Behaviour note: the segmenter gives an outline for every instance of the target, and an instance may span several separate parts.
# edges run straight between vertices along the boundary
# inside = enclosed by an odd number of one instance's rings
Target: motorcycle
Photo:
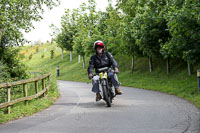
[[[111,68],[107,67],[103,67],[105,68],[101,68],[97,70],[98,73],[94,74],[99,76],[99,81],[100,81],[99,83],[101,87],[100,86],[101,90],[100,93],[103,98],[103,99],[106,103],[108,107],[112,107],[111,106],[112,101],[116,95],[113,90],[113,86],[111,81],[107,76],[109,72],[114,72]],[[115,75],[116,77],[116,73],[114,73]]]

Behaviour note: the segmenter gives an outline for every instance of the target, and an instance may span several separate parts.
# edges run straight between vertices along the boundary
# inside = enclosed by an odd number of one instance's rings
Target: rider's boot
[[[96,101],[100,101],[102,98],[101,94],[100,93],[96,93]]]
[[[118,88],[115,88],[115,91],[116,95],[122,95],[124,93],[120,90],[119,86]]]

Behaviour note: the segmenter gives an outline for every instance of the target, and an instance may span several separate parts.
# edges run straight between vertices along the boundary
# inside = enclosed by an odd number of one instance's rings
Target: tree
[[[58,4],[58,0],[41,0],[33,1],[27,0],[21,1],[5,0],[1,0],[0,3],[1,6],[0,11],[0,30],[2,33],[2,35],[0,41],[1,47],[8,46],[18,45],[24,41],[22,33],[23,29],[26,32],[30,31],[33,27],[32,22],[41,20],[42,18],[41,14],[44,12],[44,6],[45,6],[50,9],[54,8],[52,7]]]
[[[77,32],[75,36],[74,37],[74,45],[73,47],[76,52],[80,55],[82,56],[83,60],[83,68],[85,68],[85,56],[88,52],[89,53],[93,52],[93,44],[95,40],[95,39],[99,38],[99,33],[97,29],[98,21],[99,14],[96,11],[96,4],[94,0],[89,0],[88,2],[88,6],[84,3],[82,4],[78,10],[79,10],[79,14],[75,17],[77,17],[76,21],[77,25]]]
[[[53,33],[50,33],[51,38],[52,36],[51,43],[53,43],[53,41],[56,41],[59,47],[61,48],[62,52],[61,58],[63,59],[64,57],[64,53],[63,55],[64,49],[64,45],[62,43],[62,38],[61,40],[62,36],[61,38],[62,34],[59,32],[61,32],[59,28],[58,28],[53,24],[52,23],[49,27],[51,28],[52,32]]]
[[[121,37],[122,41],[121,52],[122,52],[131,56],[132,56],[131,70],[133,73],[134,69],[134,60],[135,56],[141,56],[142,54],[140,50],[139,51],[139,47],[136,43],[136,40],[134,36],[134,26],[132,22],[135,17],[135,16],[137,12],[137,6],[139,6],[140,5],[142,1],[131,1],[119,0],[118,3],[118,8],[122,10],[123,12],[123,17],[120,27],[121,25]]]
[[[131,21],[132,21],[131,17],[129,15],[125,15],[123,19],[123,24],[121,25],[123,30],[122,31],[121,35],[122,43],[123,45],[121,46],[122,50],[121,51],[126,54],[130,55],[132,57],[131,70],[133,74],[134,68],[135,70],[134,64],[134,60],[135,56],[141,56],[142,54],[140,50],[139,51],[139,47],[140,46],[136,45],[136,42],[134,36],[133,25],[131,25]]]
[[[66,11],[65,9],[65,14],[62,16],[61,21],[61,27],[60,31],[61,31],[56,37],[56,41],[59,47],[63,48],[68,51],[70,51],[70,61],[72,61],[72,57],[73,45],[74,37],[77,31],[76,26],[77,28],[76,20],[77,22],[76,18],[77,14],[78,11],[75,9],[71,12],[68,8]]]
[[[97,12],[96,9],[96,4],[94,0],[89,0],[87,5],[84,10],[86,11],[83,16],[85,17],[83,17],[85,21],[82,23],[86,26],[84,26],[85,30],[85,33],[87,37],[85,40],[84,52],[87,54],[91,54],[94,53],[94,49],[93,45],[95,41],[103,39],[102,38],[101,32],[100,32],[98,27],[102,25],[100,24],[101,16],[102,11],[101,13],[101,11]]]
[[[104,30],[104,34],[103,37],[106,38],[105,41],[106,39],[105,43],[107,44],[106,48],[114,55],[121,51],[121,34],[120,35],[121,31],[121,26],[122,16],[118,9],[113,7],[112,4],[113,3],[109,3],[108,7],[106,9],[106,16],[105,25],[106,25]]]
[[[7,71],[8,71],[11,77],[12,78],[19,79],[26,78],[24,65],[20,62],[18,57],[16,55],[18,54],[18,50],[12,46],[19,46],[19,45],[24,43],[25,41],[23,37],[22,31],[29,32],[33,27],[32,22],[34,21],[38,21],[42,19],[42,16],[41,16],[44,11],[44,6],[45,6],[50,9],[54,6],[58,4],[58,0],[36,0],[38,1],[25,0],[21,1],[17,0],[1,0],[0,3],[0,55],[0,59],[2,63],[6,66],[9,66]]]
[[[89,32],[90,30],[88,28],[88,20],[89,22],[88,17],[86,11],[87,8],[85,3],[83,3],[80,8],[79,10],[79,14],[75,17],[77,17],[76,22],[78,24],[77,27],[77,32],[74,39],[74,45],[73,47],[76,52],[80,55],[82,56],[83,60],[83,68],[85,68],[85,54],[86,54],[84,49],[86,44],[86,41],[90,38],[89,36]]]
[[[200,3],[199,1],[195,1],[185,0],[180,3],[168,3],[170,4],[167,4],[171,6],[170,10],[166,16],[166,17],[168,21],[168,25],[169,31],[172,37],[164,46],[164,49],[170,51],[172,56],[177,57],[182,59],[188,63],[188,74],[191,75],[192,71],[192,67],[190,67],[199,61],[200,61],[200,39],[199,41],[200,35],[200,23],[199,19]],[[179,5],[177,8],[177,4]]]
[[[152,65],[152,57],[155,56],[160,56],[160,45],[161,43],[165,43],[167,41],[169,34],[170,33],[166,30],[167,28],[167,23],[162,14],[162,8],[164,4],[165,6],[165,1],[161,0],[160,1],[152,0],[154,1],[149,1],[146,3],[145,3],[143,8],[139,10],[135,17],[134,21],[133,19],[134,31],[134,35],[136,40],[136,44],[139,46],[140,50],[142,50],[144,55],[149,57],[149,64],[150,72],[151,72],[153,68]]]

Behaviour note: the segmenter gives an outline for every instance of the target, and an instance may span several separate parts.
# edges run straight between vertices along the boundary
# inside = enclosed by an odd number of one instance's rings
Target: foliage
[[[167,23],[163,17],[162,10],[160,9],[162,9],[161,5],[163,4],[161,0],[161,2],[154,1],[150,1],[145,4],[143,8],[138,10],[138,12],[135,17],[135,18],[132,22],[133,24],[134,36],[136,40],[136,43],[143,52],[143,54],[148,56],[151,57],[154,55],[160,55],[160,47],[161,43],[165,43],[167,41],[169,34],[167,30],[166,32],[167,27]]]
[[[75,36],[74,37],[74,48],[79,55],[85,56],[86,51],[90,52],[91,49],[90,49],[93,43],[91,40],[93,40],[92,37],[95,33],[95,27],[97,24],[97,20],[96,9],[96,4],[94,0],[90,0],[89,3],[88,8],[87,6],[84,2],[80,7],[81,8],[76,10],[80,12],[78,12],[77,21],[76,23],[78,24],[77,27],[77,32]],[[87,13],[88,12],[90,13]]]
[[[110,3],[107,8],[106,11],[106,16],[104,24],[105,24],[104,29],[104,34],[102,35],[104,39],[104,41],[106,45],[106,49],[111,52],[112,52],[113,56],[114,55],[118,53],[121,52],[121,48],[122,40],[121,36],[122,26],[121,27],[122,21],[122,15],[116,7],[115,9],[112,5],[112,3]]]
[[[41,58],[44,58],[44,52],[41,56]]]
[[[77,19],[73,16],[76,16],[76,10],[73,10],[72,14],[70,11],[71,10],[65,10],[65,15],[62,16],[61,21],[61,26],[62,26],[61,30],[57,29],[57,33],[55,30],[55,27],[54,30],[56,39],[55,37],[55,39],[59,47],[63,48],[69,51],[73,51],[73,36],[75,35],[76,31],[76,26],[75,19]]]
[[[1,53],[0,51],[0,59],[2,63],[6,66],[7,70],[7,71],[12,79],[12,80],[16,80],[23,79],[27,78],[26,70],[26,66],[19,60],[21,60],[21,56],[19,55],[18,54],[19,49],[15,48],[13,48],[7,47],[2,49],[0,48]]]
[[[8,46],[18,45],[24,41],[23,36],[21,31],[23,31],[27,32],[31,30],[32,27],[33,29],[32,21],[38,21],[42,19],[42,17],[41,15],[44,11],[44,6],[45,6],[50,9],[52,9],[52,7],[58,4],[58,0],[40,0],[34,1],[26,0],[22,1],[14,0],[1,0],[0,3],[1,6],[0,11],[0,31],[2,35],[0,41],[0,46],[3,47],[10,45]]]
[[[20,57],[16,55],[18,55],[18,51],[16,47],[25,42],[22,32],[29,32],[33,27],[32,22],[34,21],[38,21],[42,19],[42,16],[41,16],[44,11],[44,7],[51,9],[58,4],[58,0],[35,0],[37,1],[25,0],[22,1],[18,0],[1,0],[0,3],[0,58],[1,62],[9,69],[7,71],[12,79],[14,80],[23,79],[27,77],[26,72],[25,74],[26,68],[20,61]],[[29,57],[32,58],[32,56]]]
[[[52,60],[54,57],[54,52],[55,54],[54,50],[52,50],[50,51],[51,57]]]
[[[65,14],[62,18],[62,24],[61,33],[57,35],[57,44],[65,43],[72,47],[80,56],[89,55],[94,52],[93,43],[97,40],[101,40],[105,43],[107,50],[114,54],[122,53],[130,55],[133,57],[137,56],[162,57],[163,59],[176,58],[186,61],[190,64],[194,64],[200,61],[200,48],[199,41],[200,33],[199,35],[200,2],[198,1],[185,0],[181,1],[177,0],[171,1],[167,0],[117,0],[117,6],[112,6],[111,0],[105,11],[96,11],[96,5],[94,0],[89,0],[88,5],[84,3],[78,8],[72,11],[66,10]]]
[[[171,11],[166,14],[166,17],[168,21],[168,26],[170,34],[172,37],[164,47],[164,49],[169,51],[172,56],[178,57],[191,64],[197,63],[200,59],[200,43],[199,39],[200,35],[200,20],[199,22],[200,14],[199,15],[200,7],[200,2],[198,1],[194,1],[186,0],[182,3],[178,5],[181,5],[181,8],[177,8],[176,4],[171,3],[170,8]]]
[[[39,47],[36,48],[36,53],[40,52],[39,51]]]
[[[10,75],[8,71],[8,67],[4,64],[2,63],[4,62],[0,61],[0,83],[8,82],[10,78]]]
[[[29,60],[31,60],[33,55],[31,53],[29,56]]]

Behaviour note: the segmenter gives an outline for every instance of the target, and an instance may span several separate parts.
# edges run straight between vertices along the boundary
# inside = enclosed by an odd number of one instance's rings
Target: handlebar
[[[110,69],[112,69],[108,67],[105,67],[97,69],[97,71],[98,73],[108,71]]]
[[[108,67],[102,67],[104,68],[97,69],[97,73],[93,74],[92,77],[92,78],[97,75],[99,75],[99,73],[107,71],[108,72],[112,72],[116,74],[120,73],[118,72],[114,72],[112,68]],[[89,77],[89,79],[90,79],[90,78]]]
[[[97,69],[97,71],[98,73],[107,71],[108,72],[112,72],[118,74],[120,72],[114,72],[114,70],[112,68],[108,67],[102,67],[104,68]]]
[[[109,67],[102,67],[104,68],[97,69],[97,71],[98,73],[93,74],[92,77],[97,76],[95,75],[99,75],[99,73],[107,71],[108,72],[112,72],[116,74],[120,73],[118,72],[114,72],[113,69],[112,69]]]

